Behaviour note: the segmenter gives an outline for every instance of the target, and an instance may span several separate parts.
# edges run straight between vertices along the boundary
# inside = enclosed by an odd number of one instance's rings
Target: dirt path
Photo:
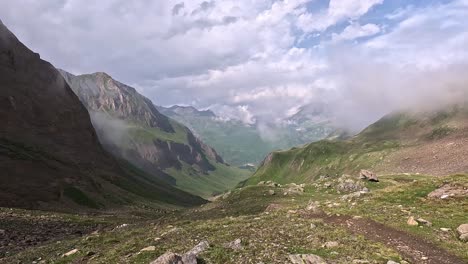
[[[403,256],[415,264],[466,264],[467,262],[432,244],[408,233],[392,228],[368,219],[355,219],[348,216],[332,216],[330,217],[324,217],[325,221],[346,227],[348,229],[353,233],[362,235],[371,240],[383,243],[390,247],[395,249]]]

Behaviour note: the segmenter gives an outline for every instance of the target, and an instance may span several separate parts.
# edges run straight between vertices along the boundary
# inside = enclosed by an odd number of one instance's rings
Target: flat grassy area
[[[180,189],[199,196],[206,198],[222,193],[237,186],[242,181],[246,179],[251,175],[251,171],[235,167],[217,163],[213,164],[216,168],[215,170],[211,171],[207,174],[203,174],[187,164],[183,163],[183,168],[179,170],[172,168],[165,171],[176,179],[176,186]]]

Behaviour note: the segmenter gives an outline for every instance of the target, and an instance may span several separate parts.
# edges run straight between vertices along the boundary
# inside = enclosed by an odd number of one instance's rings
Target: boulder
[[[466,189],[466,187],[447,184],[446,184],[428,194],[428,198],[437,199],[442,199],[442,200],[450,198],[464,198],[468,197],[468,189]]]
[[[368,181],[377,182],[379,181],[377,176],[374,172],[367,170],[361,170],[360,173],[360,179],[367,179]]]
[[[192,254],[196,256],[210,247],[209,243],[206,241],[202,241],[193,248],[188,252],[185,254]]]
[[[182,261],[182,257],[179,255],[171,252],[167,252],[159,257],[155,260],[150,263],[151,264],[184,264]]]
[[[291,263],[294,264],[327,264],[321,257],[313,254],[292,254],[288,256]]]
[[[327,242],[322,246],[326,248],[331,248],[338,247],[339,245],[339,243],[335,241],[329,241]]]
[[[468,241],[468,224],[462,224],[457,228],[457,232],[459,236],[459,239],[466,242]]]
[[[197,255],[209,248],[209,243],[206,241],[202,241],[189,251],[182,255],[183,256],[170,252],[168,252],[162,255],[152,262],[149,264],[197,264]]]
[[[235,250],[239,250],[243,248],[242,244],[242,240],[238,238],[238,239],[235,240],[231,242],[224,244],[224,247],[227,248]]]
[[[417,226],[418,224],[419,223],[415,220],[413,216],[410,216],[407,221],[407,224],[411,226]]]
[[[432,223],[422,218],[418,218],[417,220],[416,218],[416,221],[419,225],[432,226]]]

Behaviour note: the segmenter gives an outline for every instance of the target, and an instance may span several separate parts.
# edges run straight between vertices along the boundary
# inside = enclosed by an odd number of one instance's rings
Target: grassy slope
[[[427,114],[418,115],[403,113],[398,113],[387,116],[367,128],[350,140],[324,140],[312,143],[301,148],[295,148],[286,151],[274,152],[249,180],[245,184],[255,184],[263,180],[274,180],[280,183],[297,182],[297,183],[311,181],[321,175],[337,176],[346,173],[351,174],[356,173],[361,169],[372,169],[383,164],[387,167],[398,164],[386,164],[386,157],[409,147],[420,146],[454,135],[466,128],[466,123],[468,116],[466,109],[455,108],[450,110]]]
[[[250,171],[219,163],[213,160],[209,162],[217,168],[205,174],[194,167],[184,163],[181,171],[175,168],[167,169],[166,172],[176,179],[176,187],[193,194],[207,198],[211,196],[235,187],[238,183],[246,179],[251,173]],[[125,139],[121,141],[120,146],[124,148],[131,148],[131,142],[150,143],[157,139],[165,141],[171,141],[179,143],[188,144],[187,133],[187,128],[183,126],[174,120],[170,120],[176,133],[168,133],[155,128],[150,128],[142,126],[137,123],[131,124],[128,135]]]
[[[400,262],[403,258],[395,251],[382,244],[371,241],[360,235],[353,235],[343,227],[330,224],[319,217],[308,217],[294,212],[304,209],[309,200],[318,201],[325,213],[365,217],[380,222],[411,234],[422,240],[428,241],[468,261],[467,245],[458,240],[454,231],[446,233],[438,230],[442,227],[454,229],[466,221],[463,209],[468,206],[466,198],[453,198],[445,200],[430,200],[425,198],[428,193],[445,183],[457,184],[466,186],[467,175],[440,177],[409,175],[382,176],[379,183],[364,182],[372,193],[351,202],[342,201],[335,189],[324,189],[316,185],[306,185],[305,193],[299,196],[267,195],[270,189],[282,194],[283,188],[263,186],[250,186],[232,191],[230,195],[211,204],[192,210],[161,214],[154,212],[140,213],[138,218],[131,214],[125,214],[108,217],[64,215],[58,217],[81,223],[99,223],[110,228],[95,235],[87,235],[83,237],[63,240],[59,243],[52,242],[44,246],[31,248],[10,255],[5,261],[12,263],[19,261],[30,262],[40,257],[54,263],[71,263],[85,260],[89,263],[148,263],[167,251],[184,252],[191,248],[201,240],[208,240],[212,246],[200,256],[205,263],[287,263],[287,255],[295,253],[313,253],[321,256],[331,263],[350,263],[354,260],[366,260],[370,263],[385,263],[390,259]],[[407,226],[406,221],[409,215],[426,218],[434,224],[430,227],[415,227]],[[244,248],[238,251],[223,248],[223,244],[241,237]],[[74,248],[81,250],[76,255],[65,258],[57,256]],[[339,247],[329,249],[321,247],[327,241],[339,241]],[[272,202],[282,207],[277,211],[264,212],[265,208]],[[157,247],[155,251],[139,253],[140,249],[153,245]],[[129,227],[111,231],[113,228],[122,223],[130,223]],[[14,211],[18,215],[29,217],[36,214]],[[92,257],[85,257],[88,251],[96,252]],[[39,214],[48,216],[46,211]],[[317,227],[310,228],[311,223]],[[383,209],[386,213],[381,215]]]

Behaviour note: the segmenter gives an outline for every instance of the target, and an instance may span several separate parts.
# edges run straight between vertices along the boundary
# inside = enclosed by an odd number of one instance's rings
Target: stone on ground
[[[235,250],[239,250],[243,248],[242,246],[242,242],[239,238],[231,242],[225,244],[224,247],[227,248]]]
[[[468,242],[468,224],[462,224],[457,228],[457,232],[459,235],[459,239],[462,241]]]
[[[167,252],[159,257],[155,260],[150,263],[151,264],[184,264],[182,261],[182,257],[179,255],[171,252]]]
[[[293,254],[288,256],[291,263],[294,264],[328,264],[322,258],[316,255],[310,254]]]
[[[363,179],[367,179],[369,181],[377,182],[379,181],[377,176],[374,172],[367,170],[361,170],[360,173],[360,178]]]
[[[79,252],[79,251],[78,249],[74,249],[68,252],[63,254],[62,257],[67,257],[75,254]]]
[[[410,216],[407,221],[407,224],[411,226],[417,226],[418,224],[419,223],[415,220],[413,216]]]

